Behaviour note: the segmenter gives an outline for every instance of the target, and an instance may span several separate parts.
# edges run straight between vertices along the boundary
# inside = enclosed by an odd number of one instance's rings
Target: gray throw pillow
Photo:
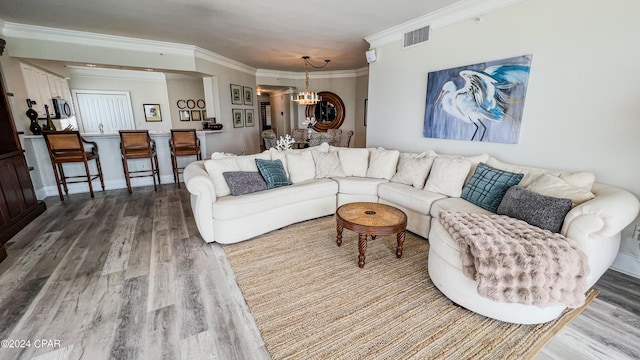
[[[497,209],[497,214],[505,215],[522,220],[532,225],[557,233],[561,230],[565,216],[571,208],[572,204],[572,200],[547,196],[532,192],[518,186],[512,186],[506,193]]]
[[[239,171],[233,171],[229,172],[224,172],[223,176],[229,187],[232,195],[237,196],[264,190],[267,190],[267,185],[263,177],[259,172]]]

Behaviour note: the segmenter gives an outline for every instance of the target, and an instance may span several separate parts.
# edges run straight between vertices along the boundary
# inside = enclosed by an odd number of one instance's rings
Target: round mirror
[[[336,129],[340,127],[344,121],[345,111],[344,104],[339,96],[331,92],[319,92],[318,94],[323,99],[315,105],[307,105],[306,110],[306,117],[314,117],[317,121],[313,128],[316,132],[325,132],[329,129]]]

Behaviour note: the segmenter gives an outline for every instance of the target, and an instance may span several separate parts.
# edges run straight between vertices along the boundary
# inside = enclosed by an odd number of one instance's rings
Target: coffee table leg
[[[337,246],[341,246],[342,242],[343,225],[342,225],[338,223],[336,226],[337,234],[336,240]]]
[[[358,267],[363,268],[365,264],[365,254],[367,246],[367,234],[363,233],[360,233],[359,236],[358,246],[359,248],[359,258]]]
[[[403,231],[397,234],[397,246],[396,257],[401,259],[403,250],[403,245],[405,238],[405,231]]]

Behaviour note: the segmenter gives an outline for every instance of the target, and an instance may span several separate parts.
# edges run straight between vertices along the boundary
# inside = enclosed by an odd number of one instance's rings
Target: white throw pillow
[[[241,171],[241,170],[236,161],[236,157],[230,157],[226,158],[206,160],[204,164],[207,171],[214,185],[216,194],[217,197],[231,194],[231,191],[224,178],[223,173],[230,171]]]
[[[595,196],[591,191],[581,187],[571,185],[559,177],[549,174],[544,174],[533,181],[526,189],[543,195],[559,198],[567,198],[572,200],[574,206],[594,198]]]
[[[310,151],[304,151],[302,152],[287,152],[286,157],[287,167],[290,181],[295,184],[296,183],[315,178],[315,164],[312,155]]]
[[[463,157],[444,157],[438,156],[434,161],[425,185],[424,190],[438,193],[452,197],[460,197],[464,184],[472,166],[471,161]]]
[[[543,169],[539,168],[516,165],[502,162],[492,157],[485,163],[494,168],[515,173],[520,173],[524,174],[523,178],[518,185],[525,188],[533,181],[537,178],[548,172],[548,170]]]
[[[382,148],[378,148],[371,152],[369,164],[369,167],[366,174],[367,177],[378,178],[389,180],[395,175],[400,152],[397,150],[387,150]]]
[[[313,159],[315,163],[315,177],[317,178],[340,177],[344,177],[345,175],[340,163],[337,152],[327,152],[327,153],[312,151]]]
[[[219,152],[215,152],[211,154],[211,159],[221,159],[231,157],[236,155],[232,153]]]
[[[583,188],[590,191],[595,181],[595,174],[588,172],[583,171],[579,172],[571,172],[573,173],[566,172],[560,173],[559,177],[570,185]]]
[[[264,152],[257,154],[247,155],[234,157],[241,171],[245,171],[256,172],[258,171],[257,165],[256,167],[255,159],[268,160],[272,160],[269,150],[265,150]]]
[[[414,153],[401,153],[398,161],[397,172],[391,179],[391,181],[409,185],[419,189],[423,188],[430,169],[437,154],[431,150],[427,153],[418,154]]]
[[[369,151],[364,148],[340,148],[338,152],[340,163],[345,174],[345,176],[366,177],[369,163]]]

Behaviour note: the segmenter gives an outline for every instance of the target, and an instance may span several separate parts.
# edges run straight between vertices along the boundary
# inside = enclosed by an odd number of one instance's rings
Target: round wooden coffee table
[[[358,264],[360,268],[364,267],[365,261],[365,255],[367,244],[367,236],[370,235],[373,241],[378,235],[386,235],[397,234],[397,242],[396,257],[401,259],[407,221],[406,213],[394,207],[378,203],[364,202],[358,202],[342,205],[336,210],[337,232],[336,244],[340,247],[342,243],[342,234],[344,227],[359,234],[358,249],[359,247],[359,259]]]

